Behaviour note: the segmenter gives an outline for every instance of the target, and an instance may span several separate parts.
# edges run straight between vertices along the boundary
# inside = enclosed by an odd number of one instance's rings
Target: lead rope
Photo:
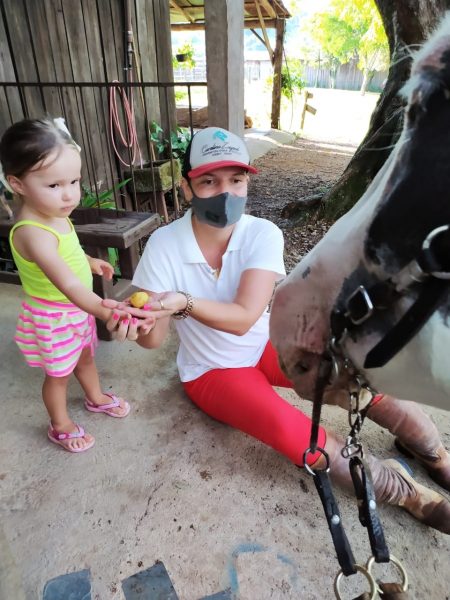
[[[303,456],[305,469],[311,474],[323,506],[340,567],[334,582],[334,590],[337,600],[342,600],[341,589],[343,579],[360,572],[366,579],[369,585],[369,591],[361,594],[353,600],[407,600],[408,577],[405,570],[399,560],[389,554],[378,513],[370,470],[363,456],[363,449],[359,434],[369,407],[373,399],[377,394],[360,375],[355,375],[351,363],[347,358],[343,362],[343,366],[351,372],[354,389],[349,390],[349,405],[348,414],[350,429],[345,445],[341,452],[342,456],[349,459],[349,467],[357,501],[360,523],[367,528],[372,554],[365,565],[357,564],[343,526],[338,505],[333,492],[329,476],[330,460],[326,450],[317,446],[323,396],[324,391],[336,362],[333,356],[328,352],[323,355],[314,392],[310,444]],[[375,563],[391,563],[400,571],[401,583],[385,583],[375,579],[373,572]],[[320,452],[327,462],[323,468],[312,468],[307,462],[308,455]],[[359,406],[361,395],[367,391],[371,394],[371,399],[365,408],[361,410]]]

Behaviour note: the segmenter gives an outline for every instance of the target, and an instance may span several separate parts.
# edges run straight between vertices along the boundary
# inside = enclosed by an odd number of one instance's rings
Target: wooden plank
[[[118,180],[118,174],[113,154],[113,150],[109,141],[109,106],[108,89],[92,89],[93,106],[95,110],[96,122],[95,127],[89,128],[97,138],[94,151],[99,147],[100,151],[99,161],[102,157],[103,169],[97,170],[97,175],[102,181],[102,188],[111,189]],[[82,0],[81,4],[85,30],[90,69],[90,80],[96,82],[105,81],[105,74],[103,50],[100,37],[101,24],[95,3],[90,0]]]
[[[154,82],[158,81],[158,75],[155,46],[156,48],[153,8],[151,0],[147,0],[144,2],[136,2],[136,33],[135,37],[137,57],[136,66],[140,66],[142,82]],[[147,133],[150,124],[153,120],[159,123],[161,119],[159,103],[159,95],[158,88],[143,88],[142,96],[139,100],[142,107],[142,97],[144,102],[143,110],[147,121]]]
[[[55,69],[56,80],[60,82],[70,82],[74,81],[70,51],[67,38],[68,34],[65,21],[62,0],[46,0],[44,5],[46,17],[48,25],[48,36]],[[81,103],[79,91],[74,88],[66,87],[58,90],[63,108],[63,114],[67,125],[77,143],[84,149],[87,143],[86,135],[86,130],[83,126],[80,116],[80,105]],[[90,163],[83,156],[82,167],[82,180],[86,181],[92,179]]]
[[[253,0],[256,8],[261,29],[263,34],[265,47],[268,51],[272,65],[274,62],[274,52],[272,49],[270,42],[265,25],[261,10],[261,7],[258,0]]]
[[[88,88],[82,88],[76,91],[76,95],[79,100],[79,125],[84,133],[84,142],[83,151],[88,162],[91,166],[90,179],[90,187],[98,191],[105,190],[106,172],[102,146],[100,139],[100,132],[93,90]],[[87,82],[92,81],[89,51],[81,3],[70,0],[62,0],[64,18],[67,31],[68,45],[74,81]]]
[[[18,81],[27,82],[37,82],[38,78],[33,46],[30,34],[29,24],[25,7],[23,3],[19,3],[14,0],[4,0],[4,14],[6,18],[5,26],[8,28],[11,47],[11,56],[13,60]],[[20,92],[25,115],[23,116],[38,117],[43,115],[44,109],[41,94],[37,88],[25,89]],[[25,47],[28,51],[24,52]]]
[[[174,82],[172,62],[170,18],[169,5],[166,0],[153,0],[155,31],[155,46],[157,59],[158,79],[161,82]],[[168,132],[176,129],[176,109],[175,104],[174,87],[167,89],[161,89],[159,95],[160,101],[161,121],[161,125],[164,131]]]
[[[200,31],[205,29],[205,24],[203,20],[202,22],[189,24],[171,24],[171,31]],[[249,29],[260,28],[260,23],[258,19],[244,19],[244,28]],[[266,20],[265,18],[264,22],[266,28],[276,28],[277,20],[273,19]]]
[[[2,88],[0,95],[0,134],[15,121],[22,119],[24,115],[20,95],[17,89],[9,88]],[[0,21],[0,80],[4,82],[13,82],[17,80],[14,72],[13,63],[8,42],[5,29],[5,25],[2,14]]]
[[[39,81],[46,82],[56,81],[56,75],[54,62],[51,54],[48,50],[48,25],[46,17],[44,3],[31,0],[25,0],[25,4],[29,23],[33,25],[30,28],[30,34],[36,58],[36,68]],[[44,112],[56,117],[62,116],[63,112],[61,102],[61,98],[56,88],[43,88],[42,92]]]

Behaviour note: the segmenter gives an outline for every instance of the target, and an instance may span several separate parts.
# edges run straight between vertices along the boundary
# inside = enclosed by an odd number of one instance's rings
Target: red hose
[[[142,155],[138,140],[135,119],[133,98],[131,94],[131,101],[129,101],[123,87],[115,86],[110,87],[110,132],[111,140],[115,153],[122,164],[127,167],[134,165],[136,157],[136,152],[138,152],[141,169],[143,166]],[[124,146],[131,151],[131,164],[124,161],[120,155],[116,145],[114,131],[116,131],[119,139]],[[116,91],[118,92],[121,98],[128,135],[128,139],[122,130],[118,114]],[[116,79],[112,83],[119,83]]]

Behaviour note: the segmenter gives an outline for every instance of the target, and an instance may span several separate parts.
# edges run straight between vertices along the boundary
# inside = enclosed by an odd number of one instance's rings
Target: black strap
[[[372,553],[377,563],[386,563],[390,561],[389,551],[387,547],[382,526],[378,515],[375,496],[371,474],[370,470],[366,462],[358,456],[353,456],[350,460],[350,471],[354,487],[358,505],[359,515],[359,519],[362,525],[367,528]]]
[[[316,471],[313,478],[314,482],[322,503],[334,545],[337,555],[338,561],[345,576],[356,574],[355,561],[349,542],[342,524],[338,506],[333,494],[329,476],[325,471]]]
[[[311,453],[315,453],[317,446],[323,398],[324,391],[329,382],[332,366],[331,357],[326,353],[324,353],[319,367],[317,380],[315,385],[313,403],[312,418],[310,438],[310,449]]]
[[[418,298],[398,322],[380,341],[367,355],[363,367],[368,369],[382,367],[404,347],[417,333],[424,325],[440,304],[443,294],[448,292],[449,281],[435,278],[431,278],[427,283],[422,285]]]

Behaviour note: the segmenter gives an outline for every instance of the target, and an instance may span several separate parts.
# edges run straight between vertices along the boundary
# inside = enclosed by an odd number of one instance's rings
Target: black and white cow
[[[271,338],[280,356],[280,362],[301,396],[312,398],[321,356],[330,340],[330,317],[340,321],[341,347],[374,388],[382,392],[440,407],[450,409],[450,283],[447,278],[450,271],[450,206],[450,13],[440,27],[414,58],[411,77],[404,90],[408,101],[402,135],[384,166],[354,208],[338,221],[277,289],[271,313]],[[346,382],[341,380],[333,385],[339,387]]]

